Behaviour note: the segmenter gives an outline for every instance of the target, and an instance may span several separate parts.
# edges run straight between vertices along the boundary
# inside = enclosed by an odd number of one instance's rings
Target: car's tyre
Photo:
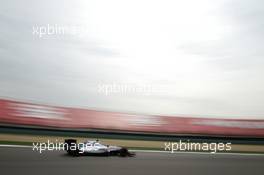
[[[79,156],[79,152],[77,142],[77,140],[73,139],[65,139],[64,150],[66,150],[69,155],[74,156]]]
[[[122,157],[124,157],[128,156],[128,152],[127,148],[121,148],[119,155]]]

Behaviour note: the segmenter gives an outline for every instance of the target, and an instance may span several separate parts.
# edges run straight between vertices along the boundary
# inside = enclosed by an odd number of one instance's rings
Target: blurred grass
[[[64,142],[64,139],[69,138],[76,138],[79,143],[88,139],[91,140],[95,140],[95,138],[77,137],[65,137],[57,136],[29,135],[4,134],[0,134],[0,144],[22,145],[32,145],[33,142],[37,143],[38,142],[45,143],[49,140],[51,142]],[[163,151],[164,149],[164,141],[156,141],[140,140],[112,139],[98,138],[102,143],[112,145],[116,145],[126,147],[130,149],[151,150],[158,150]],[[230,152],[251,153],[264,153],[264,145],[254,145],[246,144],[248,145],[242,144],[232,144],[232,149]]]
[[[33,142],[42,142],[46,143],[48,140],[52,142],[64,142],[64,139],[69,138],[75,138],[79,143],[87,139],[92,140],[98,139],[105,144],[122,146],[130,149],[151,150],[158,150],[163,151],[165,146],[164,147],[164,142],[179,142],[180,139],[182,142],[205,143],[225,143],[232,142],[232,152],[260,153],[264,153],[264,138],[258,138],[236,137],[232,136],[228,137],[220,136],[189,135],[171,135],[159,133],[133,133],[117,131],[93,130],[80,130],[57,128],[46,128],[35,126],[22,126],[8,125],[0,124],[0,144],[21,145],[32,145]]]
[[[86,129],[80,130],[71,129],[55,128],[46,128],[34,126],[28,126],[0,125],[0,133],[5,134],[22,135],[26,135],[34,137],[35,136],[48,136],[53,137],[51,136],[62,137],[69,137],[92,138],[114,139],[121,140],[134,140],[151,141],[178,142],[179,140],[187,142],[188,141],[198,143],[206,142],[223,143],[231,142],[234,144],[257,145],[264,145],[264,138],[256,138],[228,136],[204,135],[191,135],[193,134],[185,135],[174,135],[166,133],[134,133],[123,131],[124,132],[119,131],[99,130],[90,130]]]

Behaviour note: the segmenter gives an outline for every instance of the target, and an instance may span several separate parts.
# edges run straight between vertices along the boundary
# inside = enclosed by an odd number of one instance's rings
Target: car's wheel
[[[69,155],[74,156],[79,156],[79,151],[77,147],[77,140],[73,139],[66,139],[65,142],[64,149],[66,150]],[[76,149],[71,149],[74,148]]]
[[[121,148],[119,156],[120,155],[122,157],[126,157],[128,154],[128,150],[125,148]]]

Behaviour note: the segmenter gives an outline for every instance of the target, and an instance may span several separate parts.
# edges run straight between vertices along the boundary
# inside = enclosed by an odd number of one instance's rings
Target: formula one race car
[[[115,146],[105,145],[101,144],[98,140],[94,141],[88,141],[81,143],[77,143],[77,140],[73,139],[66,139],[64,145],[64,150],[66,150],[69,155],[74,156],[88,155],[93,156],[114,156],[127,157],[131,157],[135,156],[135,153],[133,153],[129,152],[127,148]]]

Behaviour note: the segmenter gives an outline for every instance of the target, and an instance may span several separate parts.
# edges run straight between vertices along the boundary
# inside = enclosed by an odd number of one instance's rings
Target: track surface
[[[264,175],[264,156],[260,155],[228,155],[189,154],[182,153],[178,154],[160,153],[137,153],[137,156],[133,158],[107,157],[70,157],[64,154],[64,152],[58,151],[47,151],[41,154],[38,153],[29,148],[0,148],[0,174],[7,175],[19,174],[34,175],[89,175],[93,174],[104,175],[104,174],[111,175],[131,175],[142,174],[146,175],[167,174],[177,174],[181,175],[185,174],[206,175],[229,175],[227,174],[234,175],[238,174],[240,175],[257,174]]]

